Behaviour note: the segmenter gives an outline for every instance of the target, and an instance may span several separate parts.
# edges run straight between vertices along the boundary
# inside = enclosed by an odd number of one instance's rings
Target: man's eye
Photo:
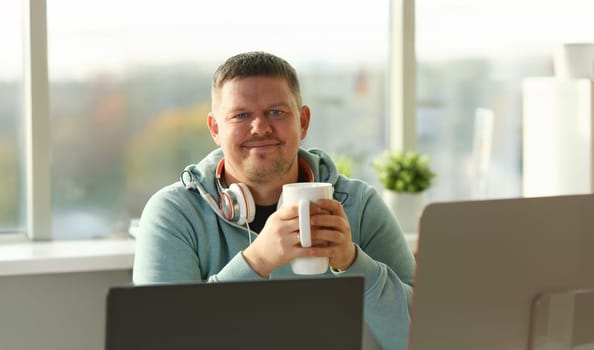
[[[272,109],[274,110],[270,110],[269,115],[273,117],[278,117],[283,115],[284,113],[283,111],[276,109]]]
[[[234,116],[235,119],[245,119],[249,117],[249,114],[247,113],[240,113]]]

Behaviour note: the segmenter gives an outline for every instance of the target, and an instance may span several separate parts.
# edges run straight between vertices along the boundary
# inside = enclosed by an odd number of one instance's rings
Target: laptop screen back
[[[129,286],[111,287],[107,296],[106,333],[106,350],[155,349],[295,349],[360,349],[362,341],[363,317],[363,277],[346,277],[325,279],[320,278],[287,280],[161,285]]]

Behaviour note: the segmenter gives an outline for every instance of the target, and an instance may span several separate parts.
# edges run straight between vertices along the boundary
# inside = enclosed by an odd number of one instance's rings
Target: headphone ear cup
[[[255,203],[247,185],[240,183],[235,183],[230,185],[228,190],[233,193],[236,200],[237,205],[238,209],[238,215],[237,224],[242,225],[246,222],[250,223],[254,220],[255,214]]]
[[[221,213],[224,218],[233,222],[237,221],[239,214],[239,209],[236,198],[234,193],[228,189],[225,189],[220,192],[220,197],[219,204]]]
[[[223,190],[220,195],[220,208],[224,218],[233,222],[239,225],[243,225],[247,221],[248,223],[252,222],[255,216],[255,203],[247,186],[242,183],[235,183],[230,185],[228,189]]]

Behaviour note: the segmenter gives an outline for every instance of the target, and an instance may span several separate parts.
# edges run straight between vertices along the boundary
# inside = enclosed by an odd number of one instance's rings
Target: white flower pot
[[[423,192],[419,193],[399,193],[387,190],[384,190],[383,195],[384,200],[394,213],[404,233],[418,233],[418,228],[420,216],[425,205],[425,197]]]

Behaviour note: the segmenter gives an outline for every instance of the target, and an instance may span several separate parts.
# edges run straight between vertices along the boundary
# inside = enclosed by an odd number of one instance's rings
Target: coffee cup
[[[332,183],[312,182],[305,182],[303,183],[293,183],[283,185],[281,200],[279,204],[286,205],[297,205],[299,213],[299,232],[300,242],[302,247],[312,247],[310,220],[310,202],[314,202],[320,199],[332,199],[333,191]],[[328,269],[329,261],[327,257],[305,257],[294,259],[291,263],[292,271],[296,274],[301,274],[308,275],[325,273]]]

